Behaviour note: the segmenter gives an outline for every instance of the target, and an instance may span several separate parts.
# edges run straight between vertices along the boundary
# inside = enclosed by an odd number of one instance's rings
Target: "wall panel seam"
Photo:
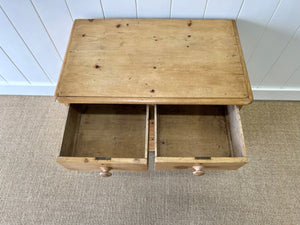
[[[174,1],[170,0],[170,4],[169,15],[169,19],[171,19],[172,7],[173,2]]]
[[[0,74],[0,77],[8,84],[9,84],[7,80]]]
[[[138,5],[137,0],[135,0],[135,4],[136,14],[136,19],[138,19]]]
[[[20,73],[29,84],[31,84],[31,82],[29,80],[18,67],[13,61],[3,48],[0,46],[0,48],[10,61]]]
[[[31,1],[33,0],[30,0],[31,3],[34,9],[34,10],[43,26],[43,27],[47,34],[50,40],[56,51],[56,52],[58,55],[61,61],[63,61],[63,59],[58,50],[57,47],[54,42],[43,21],[41,17],[40,16],[40,15],[33,2]]]
[[[26,47],[30,53],[41,69],[42,70],[49,81],[51,83],[53,83],[52,79],[50,77],[47,73],[43,68],[31,50],[16,28],[6,13],[2,7],[1,5],[0,7],[1,9],[8,20],[13,28],[16,32]],[[24,78],[30,83],[29,79],[24,75],[25,76]]]
[[[72,20],[73,21],[74,21],[71,11],[66,0],[64,0],[66,6],[68,10],[70,16]]]
[[[103,19],[107,18],[105,17],[104,8],[102,2],[102,0],[98,0],[100,1],[100,5],[103,16]]]
[[[208,4],[208,1],[210,0],[206,0],[205,8],[203,14],[203,20],[205,17]]]
[[[268,28],[269,25],[277,11],[282,0],[278,0],[280,1],[277,4],[277,5],[274,10],[270,18],[264,27],[264,29],[258,41],[256,42],[255,47],[254,46],[249,57],[246,63],[247,65],[253,56],[254,54],[254,53],[262,39],[265,33]]]
[[[285,88],[286,85],[289,81],[296,73],[300,68],[300,66],[299,64],[296,68],[287,79],[282,86],[280,86],[281,89]]]
[[[276,59],[272,64],[269,69],[263,77],[260,82],[257,86],[258,87],[260,87],[263,82],[268,78],[270,77],[270,73],[275,64],[276,64],[285,50],[289,45],[291,41],[292,41],[300,27],[300,24],[291,36],[286,44],[279,54]]]
[[[236,21],[239,16],[241,11],[244,6],[245,0],[243,0],[237,15],[236,17]]]

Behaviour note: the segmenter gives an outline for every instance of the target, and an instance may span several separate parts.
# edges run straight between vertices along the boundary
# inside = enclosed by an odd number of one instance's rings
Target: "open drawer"
[[[110,170],[123,171],[147,171],[148,143],[148,127],[149,107],[145,105],[108,105],[86,104],[70,104],[69,111],[60,154],[56,161],[68,169],[74,170],[99,171],[101,176],[111,176]]]
[[[181,169],[194,170],[193,175],[203,175],[205,170],[232,170],[237,169],[247,163],[247,158],[238,106],[208,105],[195,105],[191,106],[187,105],[157,105],[155,108],[155,130],[156,134],[155,159],[155,168],[161,170],[170,170]]]

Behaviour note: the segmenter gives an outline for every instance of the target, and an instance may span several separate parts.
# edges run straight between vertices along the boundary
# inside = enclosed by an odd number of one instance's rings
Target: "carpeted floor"
[[[101,224],[152,225],[184,224],[220,224],[224,225],[245,224],[300,224],[300,102],[256,102],[242,109],[241,114],[249,160],[249,164],[236,171],[212,171],[201,177],[193,177],[190,171],[153,171],[153,154],[150,154],[150,171],[146,173],[114,173],[112,177],[106,179],[100,178],[96,172],[84,172],[68,171],[55,162],[55,158],[59,151],[67,113],[67,109],[64,105],[57,103],[50,97],[0,96],[0,195],[0,225],[13,224]]]

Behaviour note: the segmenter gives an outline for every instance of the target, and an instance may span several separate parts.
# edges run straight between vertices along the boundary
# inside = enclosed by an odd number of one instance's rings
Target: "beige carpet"
[[[243,108],[241,113],[246,144],[250,163],[237,171],[208,172],[204,177],[193,177],[190,171],[154,171],[151,165],[149,173],[114,173],[111,178],[101,179],[96,172],[83,172],[69,171],[54,162],[60,148],[67,111],[65,106],[57,103],[50,97],[17,97],[0,96],[0,170],[0,225],[13,224],[108,224],[145,225],[192,224],[273,224],[300,224],[300,102],[258,102]],[[153,166],[153,153],[149,163]]]

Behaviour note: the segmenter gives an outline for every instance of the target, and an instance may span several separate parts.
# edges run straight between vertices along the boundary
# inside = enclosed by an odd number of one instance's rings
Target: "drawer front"
[[[103,159],[87,157],[58,157],[57,162],[62,165],[66,168],[71,170],[92,171],[99,171],[104,167],[108,168],[113,171],[147,171],[147,158],[138,158],[134,159],[130,158],[113,158]]]
[[[182,157],[183,158],[171,157],[156,157],[155,162],[155,169],[160,170],[194,170],[193,166],[202,166],[202,170],[206,171],[209,170],[235,170],[246,164],[248,162],[247,158],[243,157],[233,158],[215,158],[198,160],[194,158]]]
[[[201,170],[234,170],[239,168],[248,162],[244,141],[238,106],[155,106],[155,134],[156,139],[155,154],[155,169],[162,170],[195,170],[195,168],[201,167]]]
[[[115,171],[147,171],[148,159],[148,129],[149,107],[145,105],[108,105],[70,104],[61,151],[57,161],[67,169],[89,171],[107,171],[107,175],[110,170]]]

